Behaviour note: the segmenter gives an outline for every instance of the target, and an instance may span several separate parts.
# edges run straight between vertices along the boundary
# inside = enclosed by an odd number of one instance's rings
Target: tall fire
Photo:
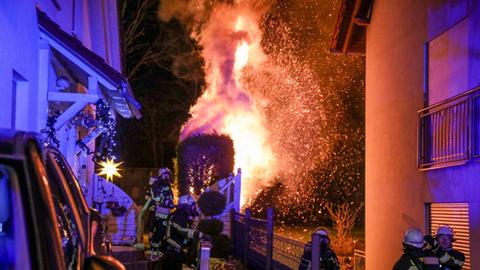
[[[183,126],[180,141],[194,134],[207,133],[228,134],[233,140],[235,151],[235,167],[242,168],[242,203],[251,207],[260,214],[267,205],[275,205],[280,219],[304,223],[327,218],[324,210],[325,202],[354,202],[363,197],[361,185],[363,162],[363,73],[364,63],[362,58],[336,58],[328,52],[330,37],[325,33],[330,33],[334,26],[333,10],[335,5],[328,1],[324,3],[315,0],[297,1],[260,1],[246,0],[228,1],[176,0],[161,6],[160,17],[167,21],[174,17],[185,23],[195,39],[200,43],[205,66],[207,89],[190,112],[193,117]]]
[[[254,99],[242,82],[246,66],[257,67],[265,57],[260,45],[261,34],[258,28],[258,23],[252,13],[247,10],[236,11],[229,6],[224,5],[216,9],[211,17],[209,26],[203,31],[200,43],[204,47],[203,56],[206,63],[207,83],[208,87],[205,93],[191,110],[192,118],[182,129],[181,139],[197,133],[211,133],[216,132],[229,135],[234,142],[235,156],[235,168],[242,168],[242,205],[249,198],[272,177],[276,164],[274,155],[268,139],[270,135],[266,128],[265,117],[260,106],[260,102]],[[262,179],[263,181],[254,181],[254,179]]]

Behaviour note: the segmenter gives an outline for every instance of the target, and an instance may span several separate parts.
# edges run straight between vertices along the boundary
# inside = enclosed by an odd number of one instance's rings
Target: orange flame
[[[203,95],[191,110],[192,118],[182,129],[181,139],[196,133],[216,132],[229,135],[234,142],[235,154],[235,168],[242,168],[242,192],[241,205],[247,202],[264,186],[272,174],[276,162],[268,139],[269,135],[266,128],[264,118],[258,104],[252,98],[248,90],[244,88],[241,81],[245,67],[258,65],[265,57],[260,45],[261,33],[253,16],[249,16],[248,11],[238,16],[238,11],[232,16],[228,16],[228,10],[217,9],[217,13],[212,15],[214,23],[206,29],[202,37],[201,42],[204,47],[203,55],[207,66],[207,83],[208,87]],[[224,22],[229,18],[235,18],[235,20]]]

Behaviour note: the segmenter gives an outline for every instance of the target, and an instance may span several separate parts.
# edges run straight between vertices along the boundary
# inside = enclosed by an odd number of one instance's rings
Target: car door
[[[84,224],[80,216],[79,209],[82,205],[77,205],[75,201],[69,186],[55,155],[51,152],[48,152],[45,162],[46,167],[52,194],[54,201],[55,210],[57,215],[57,222],[60,231],[62,242],[62,247],[66,269],[81,269],[83,265],[83,261],[88,254],[87,251],[88,246],[84,229]]]
[[[85,236],[87,243],[88,250],[88,255],[93,255],[91,248],[91,244],[90,211],[87,204],[83,194],[76,178],[71,168],[62,154],[58,150],[54,148],[49,147],[44,150],[44,158],[46,162],[56,163],[62,174],[67,184],[69,190],[72,196],[73,202],[79,214]]]
[[[31,262],[29,254],[29,244],[27,232],[27,226],[25,220],[25,216],[18,178],[16,171],[10,166],[4,164],[0,164],[0,269],[31,269]]]
[[[17,134],[0,132],[0,138],[3,146],[8,146],[8,151],[0,151],[0,164],[4,178],[8,179],[8,187],[10,199],[8,201],[11,214],[10,219],[5,222],[5,232],[3,242],[2,261],[3,265],[0,269],[23,269],[27,270],[34,269],[44,270],[51,269],[65,269],[60,244],[60,233],[56,224],[55,213],[47,176],[38,148],[34,139],[23,134]]]

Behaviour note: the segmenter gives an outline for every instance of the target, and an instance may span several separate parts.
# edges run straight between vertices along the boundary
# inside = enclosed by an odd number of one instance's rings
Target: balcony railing
[[[418,112],[419,125],[418,162],[419,168],[424,169],[432,169],[463,164],[472,158],[480,157],[480,150],[478,146],[480,126],[480,88],[477,88],[446,100],[426,108]]]

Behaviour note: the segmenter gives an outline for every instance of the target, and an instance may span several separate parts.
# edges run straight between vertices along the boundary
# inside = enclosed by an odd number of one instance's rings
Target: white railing
[[[226,205],[224,213],[220,214],[222,215],[230,212],[230,209],[235,209],[236,213],[240,211],[241,186],[241,169],[239,168],[236,175],[231,174],[226,178],[220,180],[216,182],[212,185],[208,187],[205,191],[217,191],[225,196],[226,200]]]
[[[203,241],[200,241],[199,246],[199,250],[198,255],[199,253],[198,268],[200,270],[209,270],[210,268],[210,255],[212,246],[211,243]]]
[[[365,265],[366,255],[365,251],[356,249],[354,250],[354,254],[353,269],[356,270],[365,270]]]

